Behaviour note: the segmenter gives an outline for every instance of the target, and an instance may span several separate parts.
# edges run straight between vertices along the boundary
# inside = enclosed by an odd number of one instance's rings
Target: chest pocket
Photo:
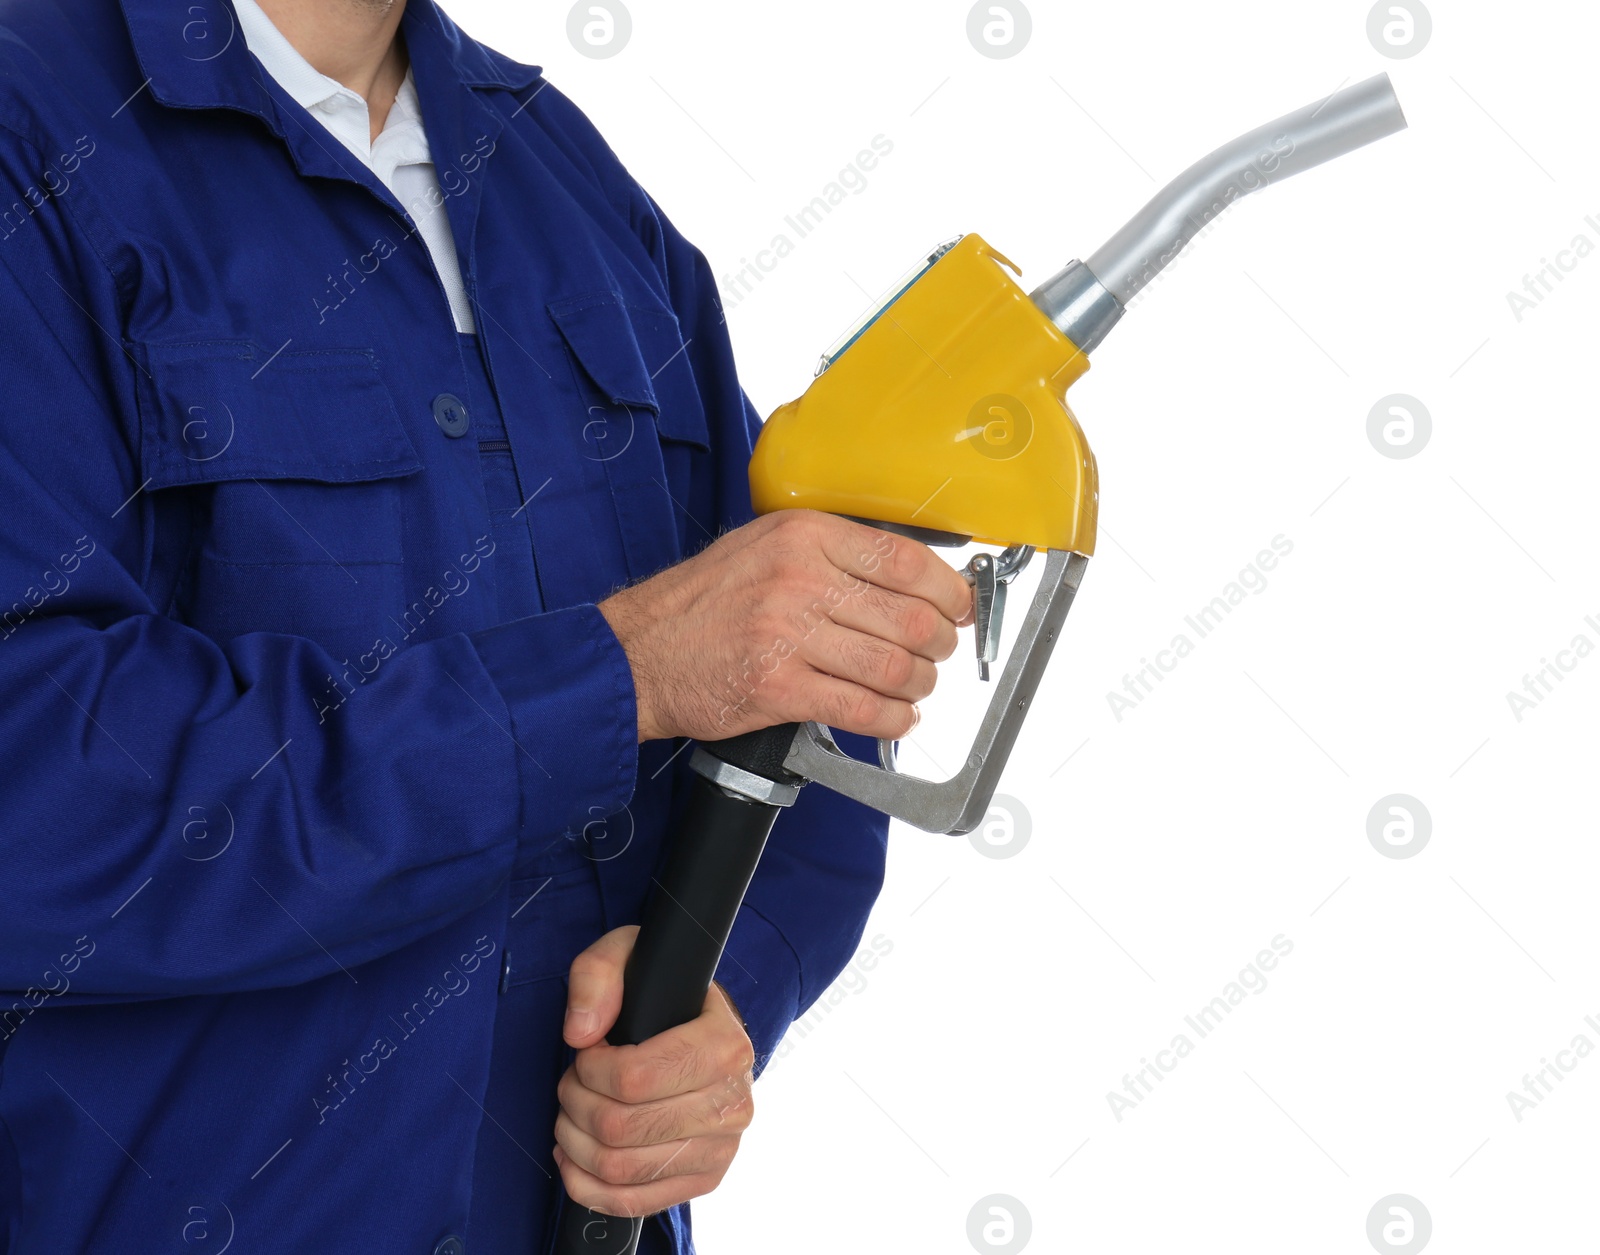
[[[166,556],[181,568],[171,612],[219,641],[257,630],[306,636],[338,654],[370,650],[379,637],[393,636],[393,616],[403,613],[404,499],[422,465],[369,352],[360,349],[272,353],[247,341],[136,345],[143,477],[160,510],[182,511],[190,521],[186,553]]]
[[[584,458],[601,467],[610,488],[631,579],[643,578],[679,560],[689,547],[699,547],[713,521],[694,517],[697,473],[705,474],[710,445],[705,411],[676,316],[666,309],[626,300],[614,292],[599,292],[552,303],[547,307],[568,349],[574,384],[586,410],[578,436]]]

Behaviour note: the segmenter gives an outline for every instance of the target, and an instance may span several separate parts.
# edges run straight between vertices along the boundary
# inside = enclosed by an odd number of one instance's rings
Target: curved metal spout
[[[1133,295],[1153,279],[1205,225],[1241,197],[1405,128],[1406,121],[1387,74],[1379,74],[1255,129],[1218,148],[1171,181],[1086,261],[1074,261],[1033,292],[1032,299],[1080,349],[1087,353],[1102,340]]]

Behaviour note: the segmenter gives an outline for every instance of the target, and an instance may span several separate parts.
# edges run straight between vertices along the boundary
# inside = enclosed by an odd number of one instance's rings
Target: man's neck
[[[373,141],[379,135],[408,68],[405,46],[397,36],[406,0],[256,0],[280,32],[316,70],[362,96],[367,101]]]

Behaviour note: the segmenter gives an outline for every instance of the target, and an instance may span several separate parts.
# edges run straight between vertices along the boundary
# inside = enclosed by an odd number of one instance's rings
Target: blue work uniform
[[[247,50],[227,0],[0,0],[0,875],[0,1251],[12,1255],[175,1250],[520,1255],[549,1248],[558,1193],[552,1150],[567,965],[605,930],[637,920],[690,780],[684,741],[638,742],[629,662],[595,603],[750,519],[746,466],[758,420],[739,385],[710,270],[571,103],[539,74],[470,40],[429,0],[410,0],[402,25],[447,213],[477,329],[460,335],[412,213],[277,85]],[[848,962],[882,880],[886,820],[814,785],[778,826],[718,970],[764,1062],[788,1026]],[[692,1250],[685,1207],[646,1225],[645,1251]],[[760,680],[728,676],[730,705]]]

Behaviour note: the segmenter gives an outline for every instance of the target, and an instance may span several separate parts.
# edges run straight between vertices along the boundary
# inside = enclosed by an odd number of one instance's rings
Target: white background
[[[887,887],[866,933],[890,951],[840,984],[827,1015],[774,1062],[757,1090],[758,1119],[721,1191],[694,1207],[702,1252],[966,1251],[973,1205],[1004,1193],[1029,1214],[1032,1251],[1363,1252],[1373,1204],[1398,1192],[1423,1203],[1436,1252],[1593,1250],[1600,1053],[1581,1060],[1519,1121],[1506,1097],[1581,1033],[1598,1048],[1594,772],[1600,656],[1587,657],[1518,721],[1505,696],[1581,633],[1600,646],[1600,585],[1593,562],[1596,438],[1592,374],[1600,257],[1584,258],[1519,320],[1506,297],[1581,234],[1600,246],[1593,61],[1600,18],[1592,5],[1432,3],[1432,37],[1416,56],[1390,59],[1368,42],[1366,3],[1033,4],[1030,41],[1009,59],[982,57],[967,40],[965,2],[630,3],[632,35],[615,57],[585,57],[567,40],[567,4],[452,0],[465,29],[546,71],[592,117],[633,172],[725,275],[756,254],[878,134],[894,148],[853,194],[728,313],[746,387],[764,413],[803,390],[820,352],[933,242],[974,230],[1022,265],[1028,286],[1099,243],[1168,178],[1222,140],[1382,69],[1391,72],[1411,129],[1243,202],[1184,256],[1113,333],[1070,398],[1101,462],[1103,536],[1033,717],[1007,773],[988,858],[971,841],[894,828]],[[1280,534],[1293,552],[1135,708],[1116,718],[1107,697]],[[965,651],[950,663],[904,764],[922,772],[959,760],[984,697]],[[1432,436],[1414,457],[1382,457],[1366,435],[1372,405],[1394,392],[1415,396],[1432,416]],[[1368,839],[1368,811],[1393,792],[1414,796],[1431,816],[1432,839],[1411,858],[1384,857]],[[1281,934],[1294,949],[1203,1041],[1183,1024]],[[1195,1046],[1138,1106],[1114,1115],[1106,1096],[1183,1031]]]

